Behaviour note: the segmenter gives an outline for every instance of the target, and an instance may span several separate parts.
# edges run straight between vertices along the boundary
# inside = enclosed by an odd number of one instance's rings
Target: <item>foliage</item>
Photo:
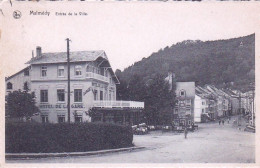
[[[100,123],[78,123],[70,124],[66,123],[58,124],[50,124],[28,123],[7,123],[6,126],[6,137],[5,135],[6,151],[8,153],[20,153],[24,152],[33,153],[39,153],[41,152],[45,153],[50,152],[81,152],[99,150],[107,149],[128,147],[132,146],[133,136],[131,127],[125,126],[121,126],[112,124]]]
[[[159,73],[166,77],[169,71],[175,73],[177,81],[196,81],[198,85],[202,86],[206,84],[212,84],[219,88],[226,87],[240,89],[246,87],[247,83],[255,82],[255,34],[253,34],[248,36],[225,40],[209,41],[204,42],[200,41],[195,41],[189,40],[178,43],[169,47],[168,46],[163,49],[161,49],[157,52],[151,54],[148,58],[144,58],[140,61],[118,73],[121,78],[119,82],[128,83],[134,79],[136,74],[138,74],[140,79],[146,81],[149,79],[154,77],[154,74]]]
[[[153,79],[149,80],[150,82],[146,86],[146,92],[144,101],[145,103],[145,114],[147,118],[148,123],[157,125],[160,124],[160,125],[165,124],[170,124],[171,122],[173,111],[175,94],[174,93],[175,88],[171,92],[169,89],[169,84],[165,81],[163,76],[161,75],[156,75]]]
[[[119,85],[117,89],[117,97],[120,99],[126,98],[125,100],[143,101],[145,103],[144,116],[146,120],[147,124],[157,125],[160,124],[170,124],[171,122],[174,103],[175,98],[174,87],[172,91],[169,90],[169,84],[165,80],[163,76],[159,74],[154,74],[153,78],[148,79],[145,81],[139,76],[136,73],[128,84],[124,82]],[[120,79],[120,74],[119,77]]]
[[[6,96],[6,115],[8,115],[11,117],[19,118],[26,117],[30,117],[35,113],[39,112],[39,109],[35,106],[36,102],[35,99],[35,95],[33,91],[33,93],[23,92],[20,90],[16,91],[14,91],[10,93]]]

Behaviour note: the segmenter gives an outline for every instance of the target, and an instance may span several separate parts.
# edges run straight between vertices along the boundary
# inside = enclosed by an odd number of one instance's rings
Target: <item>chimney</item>
[[[42,55],[41,47],[39,46],[37,46],[36,49],[36,56],[39,57]]]
[[[32,58],[34,58],[34,51],[32,49]]]

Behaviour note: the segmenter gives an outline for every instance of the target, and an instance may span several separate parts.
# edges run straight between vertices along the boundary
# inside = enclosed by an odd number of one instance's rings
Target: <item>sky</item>
[[[71,39],[70,47],[71,51],[96,50],[104,50],[108,57],[113,70],[119,69],[122,70],[145,57],[149,56],[160,49],[175,44],[184,40],[200,40],[205,41],[209,40],[226,39],[248,35],[256,32],[260,30],[260,15],[258,11],[259,6],[254,3],[243,3],[229,2],[223,3],[215,2],[199,3],[194,2],[186,3],[182,2],[178,3],[167,3],[159,2],[147,3],[137,2],[99,3],[91,2],[87,3],[75,2],[57,2],[54,6],[52,2],[41,2],[37,3],[33,2],[24,3],[14,2],[12,8],[8,2],[1,5],[5,16],[0,16],[2,29],[1,34],[1,68],[5,76],[12,75],[26,66],[24,63],[28,61],[32,55],[32,49],[35,53],[36,46],[42,46],[42,52],[66,52],[66,37]],[[50,16],[30,15],[30,11],[46,12],[50,12]],[[13,19],[13,12],[14,10],[19,10],[22,15],[20,19]],[[66,13],[66,16],[56,16],[55,12]],[[77,16],[68,16],[69,12],[78,14]],[[79,12],[84,12],[88,14],[80,17]]]

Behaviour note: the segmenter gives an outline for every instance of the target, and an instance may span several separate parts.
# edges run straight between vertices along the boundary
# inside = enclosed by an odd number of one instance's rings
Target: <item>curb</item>
[[[59,157],[76,156],[84,156],[97,155],[102,154],[113,153],[127,151],[131,151],[140,149],[144,149],[146,147],[131,147],[127,148],[112,149],[104,150],[95,151],[85,152],[73,152],[55,153],[6,153],[5,156],[6,159],[22,159],[39,158],[55,157]]]

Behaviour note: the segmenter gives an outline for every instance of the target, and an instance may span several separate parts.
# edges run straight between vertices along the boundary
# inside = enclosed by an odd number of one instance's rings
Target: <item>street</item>
[[[240,130],[230,122],[230,124],[225,123],[223,126],[216,122],[214,123],[207,123],[199,124],[199,129],[194,132],[188,132],[188,139],[184,139],[183,133],[178,133],[154,131],[146,135],[134,135],[134,144],[137,146],[142,146],[146,147],[146,149],[129,152],[115,153],[103,155],[75,157],[53,158],[34,159],[26,160],[7,160],[6,163],[255,163],[255,134],[241,130]]]

